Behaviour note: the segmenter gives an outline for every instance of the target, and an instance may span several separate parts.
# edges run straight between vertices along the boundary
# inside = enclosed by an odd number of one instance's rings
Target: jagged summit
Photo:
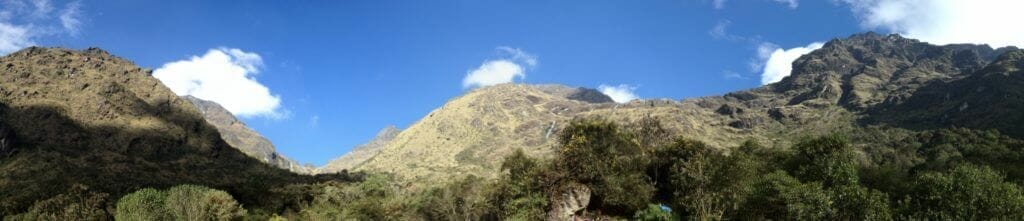
[[[770,85],[766,88],[788,100],[786,104],[829,105],[837,104],[853,108],[865,109],[886,102],[897,102],[931,81],[945,81],[958,79],[982,68],[998,55],[1013,48],[993,49],[986,45],[974,45],[964,44],[941,46],[933,45],[897,35],[881,35],[870,33],[852,35],[848,38],[831,40],[821,48],[801,57],[793,62],[793,70],[790,76],[777,83]]]

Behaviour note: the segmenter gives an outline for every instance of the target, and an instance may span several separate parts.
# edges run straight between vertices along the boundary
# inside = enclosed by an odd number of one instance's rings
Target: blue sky
[[[999,45],[1018,44],[1023,35],[1019,32],[969,36],[954,35],[967,28],[978,28],[976,24],[951,24],[978,15],[959,11],[958,1],[837,0],[824,1],[768,0],[552,1],[302,1],[245,1],[245,5],[226,1],[85,1],[3,0],[0,7],[0,54],[22,46],[35,45],[80,48],[97,46],[145,67],[161,70],[161,76],[180,77],[184,71],[194,75],[232,73],[224,87],[241,88],[230,92],[211,90],[203,93],[231,104],[249,125],[273,141],[280,152],[303,163],[321,165],[369,139],[385,125],[408,126],[448,100],[470,90],[462,84],[467,75],[493,61],[508,61],[520,69],[514,82],[551,83],[589,87],[626,85],[627,92],[642,98],[684,98],[712,95],[760,86],[767,71],[788,74],[788,62],[822,42],[869,30],[900,33],[939,43],[968,42]],[[1001,2],[981,0],[989,6],[978,6],[977,12],[1008,7]],[[198,91],[184,85],[178,94]],[[537,61],[532,66],[526,57]]]

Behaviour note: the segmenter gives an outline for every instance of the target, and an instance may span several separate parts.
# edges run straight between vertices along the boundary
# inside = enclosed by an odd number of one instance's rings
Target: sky
[[[281,153],[300,162],[320,166],[372,138],[381,129],[389,125],[405,128],[445,102],[475,88],[510,82],[534,84],[549,83],[596,88],[620,102],[638,99],[666,98],[679,99],[716,95],[776,82],[788,75],[792,61],[834,39],[868,31],[899,34],[937,44],[962,43],[989,44],[993,46],[1024,45],[1024,30],[1014,23],[1024,20],[1024,2],[997,0],[757,0],[533,1],[460,0],[448,1],[243,1],[149,1],[0,0],[0,55],[31,46],[82,48],[98,47],[154,70],[153,74],[176,93],[216,101],[273,142]]]

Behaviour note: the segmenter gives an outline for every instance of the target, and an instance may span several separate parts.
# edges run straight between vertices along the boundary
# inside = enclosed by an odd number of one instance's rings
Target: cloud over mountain
[[[792,63],[801,56],[811,52],[822,47],[823,43],[819,42],[815,42],[806,46],[787,49],[780,48],[773,44],[762,44],[758,49],[758,56],[760,60],[758,67],[762,68],[761,81],[762,84],[768,84],[777,82],[789,75],[792,70]]]
[[[255,76],[259,73],[263,65],[262,58],[257,54],[231,48],[219,48],[210,50],[202,56],[193,56],[189,59],[167,63],[153,72],[153,76],[159,79],[168,87],[177,94],[182,96],[189,95],[202,99],[216,102],[237,116],[242,117],[262,117],[279,118],[286,117],[285,112],[281,110],[280,97],[271,93],[268,88],[256,80]]]
[[[861,22],[861,26],[868,29],[882,29],[935,44],[966,43],[976,43],[989,44],[996,47],[1013,45],[1018,46],[1024,45],[1024,29],[1017,28],[1020,21],[1024,20],[1024,13],[1020,13],[1020,9],[1024,8],[1024,1],[992,0],[974,0],[970,1],[954,0],[837,0],[837,2],[849,5],[852,11]]]
[[[482,87],[511,82],[518,78],[520,79],[525,78],[526,69],[535,67],[538,61],[536,56],[528,53],[518,48],[502,46],[495,48],[502,58],[494,60],[485,61],[481,66],[473,70],[468,71],[467,75],[463,78],[462,87],[467,88]]]
[[[625,103],[639,98],[640,97],[634,93],[636,87],[625,84],[621,84],[617,86],[611,86],[602,84],[598,88],[599,91],[610,97],[617,103]]]

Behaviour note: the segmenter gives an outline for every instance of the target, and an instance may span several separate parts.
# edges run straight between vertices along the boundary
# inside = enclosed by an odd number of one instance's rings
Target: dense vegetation
[[[873,145],[857,148],[844,134],[804,138],[789,148],[768,148],[751,141],[736,147],[720,148],[671,134],[655,119],[646,119],[624,126],[601,119],[581,119],[561,130],[557,156],[549,160],[533,159],[519,150],[504,159],[501,176],[492,180],[469,176],[429,188],[418,188],[396,181],[386,174],[372,174],[350,182],[329,181],[312,184],[297,184],[274,189],[265,200],[274,202],[276,209],[246,210],[225,192],[193,185],[178,186],[165,190],[143,189],[119,198],[115,208],[104,208],[102,202],[109,197],[80,188],[64,195],[38,202],[27,213],[6,218],[12,220],[108,220],[107,209],[118,220],[501,220],[538,220],[568,216],[591,218],[611,217],[642,220],[719,219],[754,220],[894,220],[917,219],[949,220],[1010,219],[1024,217],[1024,191],[1020,187],[1024,175],[1020,168],[1022,142],[991,131],[953,129],[919,132],[872,141]],[[879,132],[864,132],[850,136],[863,138]]]

